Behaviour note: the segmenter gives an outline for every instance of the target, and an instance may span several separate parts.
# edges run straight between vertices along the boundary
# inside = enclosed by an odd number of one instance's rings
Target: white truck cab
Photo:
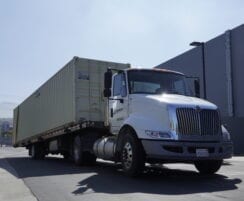
[[[205,174],[213,174],[221,167],[223,159],[231,157],[233,148],[229,133],[221,124],[220,114],[217,106],[205,100],[198,98],[200,93],[199,80],[194,80],[194,90],[190,90],[184,74],[172,71],[159,69],[136,69],[130,68],[130,64],[115,63],[74,57],[70,62],[31,95],[14,110],[14,147],[25,146],[29,151],[29,155],[34,159],[44,159],[47,154],[62,154],[64,158],[72,160],[78,165],[84,165],[94,164],[97,158],[122,163],[123,170],[127,175],[135,176],[144,171],[145,164],[181,162],[193,163],[198,171]],[[108,69],[110,65],[114,69]]]
[[[220,168],[223,159],[231,157],[233,148],[228,131],[222,126],[219,111],[216,105],[205,100],[196,97],[190,89],[186,81],[186,76],[181,73],[167,70],[143,69],[128,69],[117,72],[112,75],[112,71],[108,70],[107,75],[105,72],[105,89],[104,94],[108,99],[108,118],[110,131],[112,135],[116,136],[116,148],[114,148],[120,156],[125,171],[130,175],[137,174],[142,168],[145,162],[190,162],[194,163],[197,169],[202,173],[214,173]],[[195,82],[196,93],[199,97],[199,83]]]

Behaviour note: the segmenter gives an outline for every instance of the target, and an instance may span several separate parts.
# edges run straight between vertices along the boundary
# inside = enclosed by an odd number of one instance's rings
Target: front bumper
[[[231,141],[225,142],[199,142],[177,141],[172,141],[152,140],[142,139],[142,144],[146,153],[147,159],[163,160],[172,161],[186,161],[207,160],[219,160],[223,159],[230,158],[232,157],[233,149],[233,145]],[[208,150],[208,155],[206,156],[197,156],[196,150],[198,149],[203,149]]]

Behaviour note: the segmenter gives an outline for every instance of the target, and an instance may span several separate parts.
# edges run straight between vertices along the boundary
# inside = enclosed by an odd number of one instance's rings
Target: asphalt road
[[[92,167],[77,167],[72,162],[66,161],[60,157],[49,157],[42,161],[31,160],[27,155],[27,151],[18,151],[9,149],[5,157],[11,166],[15,169],[19,178],[23,179],[25,183],[36,197],[41,201],[57,201],[68,200],[97,201],[104,200],[108,201],[115,200],[145,201],[172,200],[190,200],[195,201],[202,200],[211,200],[215,201],[224,200],[244,200],[244,158],[239,157],[228,160],[217,174],[212,176],[202,176],[198,174],[192,165],[182,164],[172,164],[161,167],[148,167],[143,175],[139,178],[129,178],[125,176],[121,170],[119,165],[102,161],[97,162],[97,165]]]

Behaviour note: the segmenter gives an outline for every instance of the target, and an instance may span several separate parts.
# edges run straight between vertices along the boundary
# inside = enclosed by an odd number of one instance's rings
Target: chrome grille
[[[219,116],[217,110],[203,109],[199,110],[192,108],[178,108],[176,109],[176,113],[178,124],[178,130],[179,134],[188,134],[209,135],[217,135],[219,131],[220,125],[220,121]]]

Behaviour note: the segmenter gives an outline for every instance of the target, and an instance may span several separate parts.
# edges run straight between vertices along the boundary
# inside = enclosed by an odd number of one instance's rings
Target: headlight
[[[170,133],[166,132],[157,131],[145,130],[146,135],[147,135],[152,138],[159,139],[171,139],[171,137]]]
[[[222,124],[221,126],[223,138],[224,141],[230,141],[230,134],[227,130]]]

